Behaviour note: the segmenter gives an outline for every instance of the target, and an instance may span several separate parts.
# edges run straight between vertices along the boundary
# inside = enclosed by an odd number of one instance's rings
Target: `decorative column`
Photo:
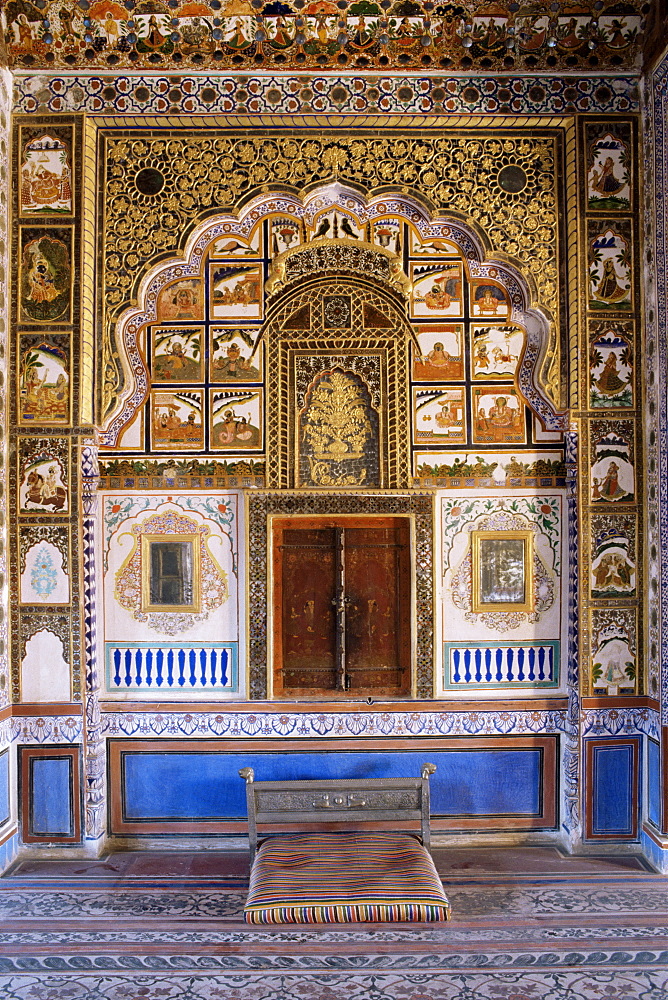
[[[93,441],[84,439],[81,450],[81,546],[83,597],[83,633],[85,676],[84,699],[84,795],[85,841],[100,841],[106,831],[105,817],[106,813],[106,756],[99,702],[100,681],[98,667],[98,643],[96,613],[97,603],[96,545],[97,509],[97,492],[99,477],[97,449]]]
[[[577,472],[578,450],[578,433],[575,428],[565,433],[565,458],[567,473],[568,550],[568,670],[567,679],[568,701],[563,761],[564,775],[564,810],[563,825],[572,850],[582,839],[581,781],[580,709],[579,630],[579,542],[578,477]]]

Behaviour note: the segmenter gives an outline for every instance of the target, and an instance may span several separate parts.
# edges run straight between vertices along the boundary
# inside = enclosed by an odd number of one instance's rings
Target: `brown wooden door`
[[[273,532],[274,584],[274,693],[278,695],[311,696],[321,694],[358,697],[402,696],[410,693],[411,622],[410,615],[410,520],[400,517],[376,518],[341,517],[276,519]]]

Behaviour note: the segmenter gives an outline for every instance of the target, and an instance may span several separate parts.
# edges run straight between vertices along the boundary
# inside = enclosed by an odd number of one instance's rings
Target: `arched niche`
[[[268,451],[267,486],[276,489],[406,489],[409,484],[410,470],[407,428],[410,422],[408,386],[409,345],[416,338],[406,316],[407,281],[392,252],[363,241],[322,238],[281,254],[274,263],[268,283],[268,315],[259,338],[265,343],[267,362],[267,425]]]
[[[449,218],[434,217],[417,197],[395,191],[368,197],[336,181],[305,193],[302,197],[286,192],[263,193],[242,206],[237,213],[207,219],[194,228],[179,258],[160,262],[145,275],[138,287],[138,305],[124,310],[116,324],[114,346],[123,373],[121,390],[110,400],[101,420],[100,443],[105,448],[116,448],[124,429],[130,424],[147,397],[150,386],[149,374],[141,343],[142,330],[158,320],[157,307],[161,291],[178,282],[202,281],[211,248],[222,242],[234,259],[252,258],[252,242],[265,220],[285,220],[296,246],[306,246],[318,239],[351,240],[344,224],[350,228],[358,244],[369,243],[380,253],[384,248],[376,231],[388,218],[407,224],[410,237],[432,257],[446,248],[457,251],[471,281],[490,282],[504,290],[508,303],[508,319],[522,326],[526,333],[526,345],[516,377],[519,389],[546,430],[564,430],[567,418],[562,408],[562,372],[560,344],[554,319],[536,298],[536,288],[512,260],[495,251],[480,228],[452,214]],[[332,228],[318,235],[331,213],[338,214],[341,228],[336,234]],[[269,246],[268,255],[275,259],[291,247]],[[402,267],[403,247],[393,247],[395,262]],[[268,303],[272,316],[279,307]]]

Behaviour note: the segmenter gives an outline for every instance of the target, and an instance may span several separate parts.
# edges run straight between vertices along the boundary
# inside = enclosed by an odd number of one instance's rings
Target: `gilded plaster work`
[[[0,439],[6,441],[8,428],[8,402],[4,388],[8,384],[9,328],[10,303],[9,298],[9,263],[10,173],[9,169],[11,141],[10,136],[10,118],[12,77],[6,70],[0,70]],[[3,447],[0,462],[0,555],[0,667],[0,709],[11,701],[8,650],[8,551],[7,522],[8,484],[7,451]]]
[[[392,183],[415,190],[418,201],[426,190],[433,205],[458,217],[465,216],[479,232],[488,253],[514,261],[527,280],[535,284],[535,302],[543,308],[553,325],[549,371],[545,387],[554,404],[560,404],[557,283],[558,279],[557,191],[562,157],[558,133],[547,130],[538,135],[535,128],[521,137],[511,132],[435,134],[433,130],[417,139],[411,133],[379,138],[362,134],[334,137],[316,132],[305,138],[256,132],[238,137],[217,133],[183,135],[180,131],[148,139],[142,134],[119,137],[103,131],[105,170],[104,184],[105,250],[104,289],[108,312],[105,323],[103,413],[108,416],[127,387],[118,345],[114,342],[113,323],[136,291],[136,279],[155,255],[177,250],[205,210],[228,208],[270,183],[298,183],[299,189],[329,176],[369,191]],[[136,187],[133,177],[150,176],[157,190],[144,193]],[[506,182],[504,168],[512,168],[518,181]]]
[[[646,364],[644,421],[645,469],[647,488],[646,551],[647,585],[644,619],[647,631],[647,690],[650,695],[660,701],[661,725],[668,726],[668,591],[662,557],[668,545],[668,477],[666,470],[668,420],[666,410],[668,315],[666,293],[668,282],[668,204],[666,200],[666,186],[668,175],[668,53],[663,57],[645,82],[643,118],[645,143],[644,150],[644,230],[647,252],[644,274],[646,303],[644,335]]]
[[[461,70],[562,69],[631,66],[639,64],[644,21],[639,3],[626,4],[621,15],[618,4],[581,4],[576,14],[564,4],[525,10],[504,2],[491,8],[484,0],[470,0],[465,5],[434,8],[428,3],[388,6],[371,2],[361,8],[354,4],[283,4],[279,10],[245,3],[219,4],[211,0],[196,7],[181,0],[136,7],[126,3],[60,1],[42,12],[37,5],[9,0],[3,26],[10,64],[13,68],[43,66],[122,70],[143,68],[182,67],[186,72],[215,66],[221,69],[244,66],[299,70],[350,67],[361,71],[437,67]]]

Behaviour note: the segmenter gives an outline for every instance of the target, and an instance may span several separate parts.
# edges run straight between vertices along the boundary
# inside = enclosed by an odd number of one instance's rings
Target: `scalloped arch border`
[[[301,198],[290,193],[264,193],[249,200],[236,215],[228,213],[206,218],[190,233],[180,257],[162,261],[149,269],[138,285],[138,305],[123,310],[116,323],[116,341],[127,387],[121,394],[117,407],[105,417],[99,433],[99,444],[110,449],[116,446],[124,427],[130,423],[148,396],[149,374],[139,346],[141,328],[157,320],[157,303],[160,290],[175,280],[202,277],[203,262],[210,244],[222,237],[233,236],[247,240],[262,221],[276,214],[289,215],[308,223],[325,210],[335,207],[339,210],[353,212],[364,225],[391,215],[398,216],[411,224],[422,239],[443,239],[455,245],[461,253],[471,278],[488,278],[501,283],[508,293],[511,306],[510,319],[527,329],[527,344],[518,374],[519,389],[546,429],[558,431],[568,429],[568,414],[557,410],[537,375],[555,336],[554,323],[543,308],[535,302],[536,288],[515,262],[491,251],[489,241],[479,228],[451,215],[433,217],[419,198],[398,192],[378,194],[365,199],[357,190],[335,181],[309,191]]]

